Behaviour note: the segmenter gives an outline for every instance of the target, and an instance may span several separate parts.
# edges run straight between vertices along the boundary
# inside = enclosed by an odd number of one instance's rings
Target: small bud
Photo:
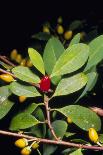
[[[28,145],[27,147],[24,147],[21,151],[21,155],[30,155],[31,151],[31,149]]]
[[[70,40],[72,37],[73,33],[70,29],[68,32],[67,30],[64,34],[64,39],[66,40]]]
[[[67,117],[67,121],[70,125],[72,123],[72,119],[69,117]]]
[[[25,66],[26,64],[26,59],[23,59],[20,64],[21,66]]]
[[[47,26],[43,26],[43,32],[48,33],[50,33],[50,31],[48,27]]]
[[[38,148],[39,146],[40,145],[36,142],[34,143],[33,143],[32,147],[34,150]]]
[[[97,133],[95,129],[93,128],[89,128],[88,135],[89,133],[89,138],[92,142],[97,143],[99,138]]]
[[[23,148],[28,145],[28,143],[27,139],[23,138],[21,139],[17,139],[19,140],[15,141],[15,146],[20,147],[18,148]]]
[[[4,81],[9,83],[10,82],[14,81],[14,78],[9,74],[1,74],[0,76],[0,80],[1,79]]]
[[[63,34],[64,30],[63,26],[62,25],[58,25],[57,28],[57,33],[59,34]]]
[[[22,58],[21,54],[18,54],[15,61],[18,63],[21,63],[22,59]]]
[[[57,19],[58,24],[62,24],[63,20],[61,16]]]
[[[19,102],[21,103],[25,101],[27,97],[25,96],[19,96]]]
[[[13,60],[15,60],[17,56],[17,51],[18,50],[14,49],[11,51],[10,58]]]
[[[31,61],[32,60],[27,60],[26,65],[28,67],[32,67],[33,65]]]

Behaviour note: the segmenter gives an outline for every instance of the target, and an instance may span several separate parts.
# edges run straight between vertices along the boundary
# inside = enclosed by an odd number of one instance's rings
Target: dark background
[[[102,33],[103,31],[103,22],[102,24],[103,19],[103,15],[102,2],[98,0],[99,1],[83,1],[85,0],[80,1],[72,0],[73,1],[67,0],[61,0],[57,1],[47,0],[49,1],[41,0],[34,0],[33,4],[32,1],[22,3],[12,2],[5,2],[0,4],[0,54],[6,55],[11,49],[16,48],[23,48],[27,47],[30,39],[30,36],[36,32],[40,31],[40,28],[43,23],[48,20],[51,21],[56,21],[57,17],[61,15],[64,19],[65,24],[69,24],[72,21],[76,19],[86,19],[89,26],[95,25],[99,25],[100,27],[100,33]],[[14,138],[0,136],[0,155],[11,154],[15,155],[14,154],[18,155],[19,153],[13,145],[14,141]],[[91,152],[87,153],[85,154],[91,154]],[[97,152],[96,154],[101,154],[101,152],[99,153]]]

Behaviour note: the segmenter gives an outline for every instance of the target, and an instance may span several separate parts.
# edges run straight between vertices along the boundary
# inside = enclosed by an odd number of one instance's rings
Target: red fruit
[[[51,81],[49,77],[50,76],[45,76],[41,79],[40,84],[40,90],[46,92],[50,89],[50,85]]]

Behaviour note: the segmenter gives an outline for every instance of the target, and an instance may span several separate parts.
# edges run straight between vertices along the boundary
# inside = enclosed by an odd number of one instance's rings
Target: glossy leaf
[[[65,78],[60,81],[57,87],[53,96],[58,96],[70,94],[79,90],[86,85],[88,79],[86,75],[84,73],[80,73],[78,74],[73,76],[69,78]]]
[[[62,139],[67,129],[67,123],[65,121],[59,120],[57,120],[52,123],[53,130],[54,128],[55,134],[58,136],[56,137],[61,137],[61,139]],[[44,151],[43,155],[48,155],[46,154],[50,155],[54,152],[55,152],[57,148],[58,147],[54,145],[50,145],[46,144],[46,146],[45,144],[43,149]],[[53,139],[53,135],[52,137],[50,130],[48,130],[48,134],[50,139]]]
[[[65,52],[63,52],[63,53],[59,58],[54,67],[52,72],[51,77],[59,75],[62,75],[74,72],[75,71],[82,67],[86,62],[88,58],[89,48],[86,44],[78,43],[79,44],[75,44],[67,48]]]
[[[31,104],[27,107],[26,108],[24,111],[26,113],[32,114],[37,108],[39,105],[40,104],[33,103]]]
[[[103,35],[100,35],[100,36],[96,38],[89,43],[90,50],[89,53],[89,57],[87,65],[85,69],[85,71],[89,70],[90,68],[98,64],[103,58]]]
[[[30,97],[34,97],[41,96],[41,95],[34,86],[29,86],[23,85],[17,82],[12,82],[10,85],[10,89],[12,92],[13,93],[18,96],[23,96]]]
[[[60,41],[56,38],[52,37],[52,38],[48,40],[50,41],[48,41],[44,50],[43,58],[46,71],[46,72],[50,75],[56,62],[60,56],[64,51],[65,50],[63,46]]]
[[[99,142],[103,144],[103,134],[100,134],[99,137]]]
[[[4,86],[0,87],[0,104],[7,99],[10,94],[11,96],[11,93],[8,86]]]
[[[9,70],[13,67],[11,66],[10,66],[5,63],[1,61],[0,60],[0,65],[4,67],[5,69]]]
[[[67,117],[69,116],[72,120],[73,122],[74,123],[79,127],[84,130],[88,131],[89,128],[95,128],[96,131],[97,129],[97,131],[101,129],[101,121],[99,117],[96,113],[89,109],[88,108],[77,105],[69,105],[71,106],[67,106],[56,110],[60,112]]]
[[[30,68],[22,66],[18,66],[14,68],[13,67],[12,71],[16,77],[23,81],[28,82],[35,83],[39,83],[40,82],[40,78],[31,71]]]
[[[69,26],[69,29],[72,30],[79,29],[77,28],[82,28],[83,26],[83,21],[79,20],[75,20],[72,22],[71,23]]]
[[[45,74],[45,71],[44,64],[43,60],[41,56],[35,49],[31,48],[29,48],[28,51],[30,59],[33,65],[43,74]]]
[[[77,150],[69,154],[70,155],[83,155],[81,151],[81,149],[77,149]]]
[[[44,138],[46,134],[46,124],[39,124],[37,125],[32,127],[30,131],[31,131],[32,134],[38,137],[40,137]],[[40,121],[42,122],[46,120],[45,119],[43,111],[39,106],[34,112],[34,116]]]
[[[33,37],[31,38],[37,39],[43,41],[48,41],[50,39],[51,35],[48,33],[44,32],[40,32],[31,36]]]
[[[13,117],[13,118],[11,122],[10,127],[9,129],[15,131],[16,130],[29,128],[33,126],[38,124],[39,123],[40,123],[35,117],[27,113],[21,113]]]
[[[76,101],[77,103],[79,100],[80,99],[85,95],[86,95],[89,90],[90,92],[93,87],[95,82],[95,80],[96,80],[98,75],[97,74],[96,72],[92,72],[87,74],[88,80],[87,84],[85,88],[82,93]]]
[[[80,42],[80,33],[77,33],[70,42],[69,45],[70,46],[74,44],[76,44]]]
[[[1,103],[0,104],[0,118],[1,120],[4,116],[5,118],[5,114],[6,116],[10,110],[14,104],[14,103],[6,99],[7,100],[5,100]]]

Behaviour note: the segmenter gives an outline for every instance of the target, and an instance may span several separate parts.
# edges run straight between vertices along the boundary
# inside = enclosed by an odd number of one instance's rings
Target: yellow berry
[[[89,128],[88,134],[89,136],[89,138],[92,142],[97,143],[99,138],[97,133],[95,129],[93,128]]]
[[[38,148],[39,146],[39,144],[35,142],[32,146],[32,147],[34,150]]]
[[[19,102],[21,103],[25,101],[27,97],[23,96],[19,96]]]
[[[25,66],[26,64],[26,59],[23,59],[20,64],[21,66]]]
[[[1,79],[6,82],[10,82],[14,81],[14,78],[9,74],[2,74],[0,75],[0,79]]]
[[[70,125],[72,123],[72,119],[69,117],[68,116],[67,121]]]
[[[43,26],[43,32],[48,33],[50,33],[50,31],[48,27],[47,26]]]
[[[57,28],[57,33],[59,34],[63,34],[64,30],[63,26],[62,25],[58,25]]]
[[[57,22],[60,24],[62,24],[63,20],[61,16],[57,19]]]
[[[73,33],[70,29],[68,32],[67,30],[64,34],[64,39],[66,40],[70,40],[72,37]]]
[[[31,149],[28,145],[27,147],[24,147],[21,151],[21,155],[30,155],[31,151]]]
[[[15,141],[15,146],[20,147],[18,148],[23,148],[27,146],[28,144],[28,143],[27,139],[23,138],[21,139],[19,139]]]
[[[10,58],[13,60],[15,60],[17,56],[17,51],[18,50],[14,49],[11,51]]]
[[[27,60],[26,65],[28,67],[32,67],[33,65],[31,61],[32,60]]]
[[[21,54],[18,54],[15,61],[18,63],[21,63],[22,59],[22,58]]]

